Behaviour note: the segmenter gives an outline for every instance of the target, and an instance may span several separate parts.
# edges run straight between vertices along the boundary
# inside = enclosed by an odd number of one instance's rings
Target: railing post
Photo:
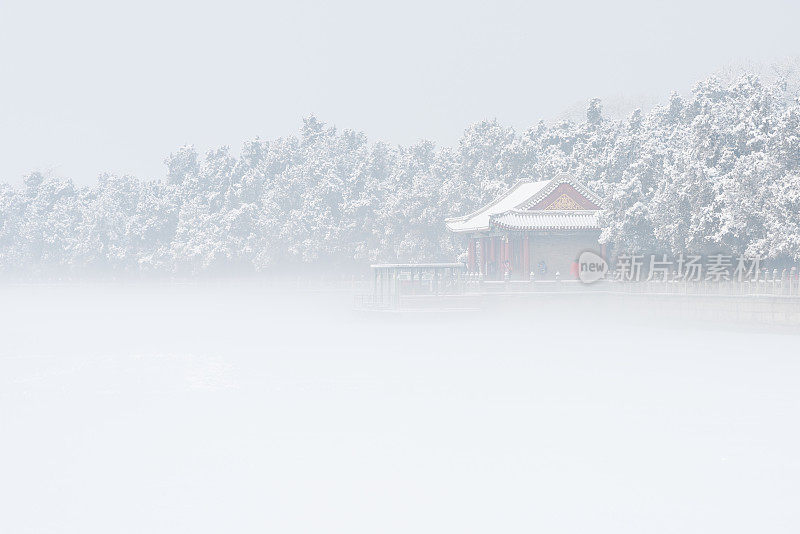
[[[772,294],[775,295],[776,293],[776,282],[778,279],[778,272],[777,268],[774,268],[772,272]]]
[[[785,285],[787,270],[784,268],[781,272],[780,290],[780,294],[782,295],[785,293],[785,289],[786,283]]]

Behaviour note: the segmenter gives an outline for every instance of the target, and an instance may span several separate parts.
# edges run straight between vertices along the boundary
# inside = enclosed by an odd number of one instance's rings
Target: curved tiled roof
[[[468,215],[446,219],[446,225],[452,232],[462,232],[484,230],[488,230],[490,217],[518,207],[533,198],[537,193],[552,181],[529,182],[519,181],[506,193],[491,203]]]
[[[599,210],[536,210],[532,211],[522,210],[510,210],[491,217],[491,225],[495,227],[513,230],[558,229],[599,229]]]
[[[602,206],[602,200],[594,193],[576,181],[568,173],[561,173],[550,180],[535,182],[519,181],[507,192],[482,208],[465,216],[446,219],[447,228],[454,232],[481,232],[489,230],[491,226],[513,229],[584,228],[598,228],[598,210],[555,211],[529,210],[563,183],[569,184],[590,201],[598,206]]]
[[[598,206],[602,206],[603,201],[599,196],[577,181],[568,173],[560,173],[550,181],[533,196],[521,206],[518,206],[519,209],[528,209],[534,206],[540,201],[557,188],[560,184],[565,183],[570,185],[586,198]]]

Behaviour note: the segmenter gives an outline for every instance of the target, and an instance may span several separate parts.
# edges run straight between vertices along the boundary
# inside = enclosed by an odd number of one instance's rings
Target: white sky
[[[296,132],[303,116],[312,113],[337,127],[364,130],[371,138],[406,144],[425,138],[452,145],[471,122],[494,117],[520,129],[550,118],[593,96],[663,97],[673,90],[686,91],[692,83],[724,65],[744,59],[768,61],[800,53],[800,35],[796,29],[800,7],[788,1],[702,3],[697,1],[644,2],[549,2],[541,6],[526,1],[380,2],[171,2],[142,0],[123,4],[104,1],[0,1],[0,181],[18,183],[23,173],[37,168],[72,178],[79,184],[91,183],[101,171],[134,174],[145,179],[163,177],[163,158],[181,144],[192,143],[201,149],[226,144],[237,150],[243,140],[258,136],[271,138]]]

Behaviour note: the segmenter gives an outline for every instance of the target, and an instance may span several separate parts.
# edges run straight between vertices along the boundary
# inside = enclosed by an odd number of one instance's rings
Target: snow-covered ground
[[[546,310],[359,315],[352,310],[353,295],[343,292],[289,292],[250,284],[0,286],[0,533],[204,532],[485,533],[799,532],[800,528],[800,360],[797,336],[732,329],[677,328],[614,316]]]

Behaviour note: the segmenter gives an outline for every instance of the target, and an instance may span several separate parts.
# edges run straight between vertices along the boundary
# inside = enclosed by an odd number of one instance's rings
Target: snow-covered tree
[[[543,180],[567,170],[606,199],[602,238],[620,249],[674,252],[717,252],[760,254],[777,263],[800,260],[800,106],[795,78],[784,72],[768,81],[753,75],[702,80],[686,97],[675,94],[646,113],[636,110],[623,120],[604,118],[600,100],[590,100],[583,121],[541,122],[519,134],[495,120],[483,120],[467,128],[456,147],[438,147],[428,140],[404,147],[369,141],[362,132],[338,129],[312,116],[304,118],[298,136],[245,142],[238,156],[224,146],[199,155],[192,146],[180,147],[165,159],[165,181],[143,181],[124,176],[102,175],[95,186],[84,187],[40,173],[27,174],[21,187],[0,186],[0,273],[56,276],[95,273],[138,273],[193,274],[226,271],[268,271],[285,268],[360,269],[374,261],[430,261],[455,259],[462,252],[460,240],[445,231],[444,218],[468,212],[495,198],[519,179]]]

